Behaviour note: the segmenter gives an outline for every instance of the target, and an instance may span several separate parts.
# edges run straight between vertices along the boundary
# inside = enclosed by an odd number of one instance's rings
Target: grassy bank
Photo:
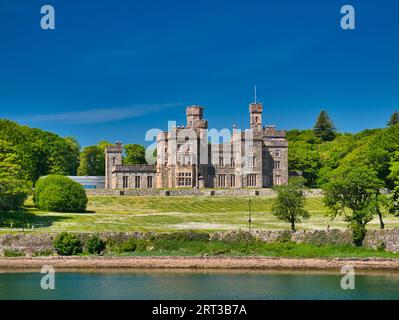
[[[221,256],[253,256],[278,257],[324,258],[369,258],[373,257],[384,258],[399,258],[399,253],[391,253],[381,250],[375,250],[367,248],[361,248],[348,245],[328,245],[318,246],[310,244],[287,243],[266,243],[258,241],[244,241],[236,242],[214,241],[207,242],[203,241],[165,240],[145,241],[137,241],[130,246],[126,245],[111,248],[107,255],[116,256]]]
[[[161,232],[190,230],[211,232],[244,229],[248,227],[247,221],[248,215],[248,198],[242,197],[129,197],[93,196],[89,198],[88,213],[61,213],[41,211],[34,208],[31,201],[27,202],[25,212],[0,213],[0,233],[20,232],[22,227],[26,230],[28,226],[30,232],[56,232],[63,231],[86,232],[94,232],[113,231],[118,232],[141,231],[156,231]],[[311,215],[310,219],[298,225],[298,229],[312,230],[316,229],[325,230],[328,225],[332,228],[345,229],[347,224],[341,217],[331,221],[327,214],[327,210],[323,205],[321,197],[311,197],[306,200],[306,207]],[[251,197],[252,217],[252,230],[288,229],[288,224],[278,220],[270,213],[274,199],[267,197]],[[384,219],[388,228],[399,227],[399,219],[387,214]],[[375,229],[379,227],[378,220],[375,219],[366,226],[370,229]]]

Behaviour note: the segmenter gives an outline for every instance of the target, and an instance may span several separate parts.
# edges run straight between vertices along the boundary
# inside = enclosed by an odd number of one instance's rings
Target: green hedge
[[[67,177],[58,175],[49,175],[38,180],[35,186],[34,197],[34,201],[36,206],[41,209],[62,212],[84,212],[87,206],[88,199],[84,188],[78,183]]]

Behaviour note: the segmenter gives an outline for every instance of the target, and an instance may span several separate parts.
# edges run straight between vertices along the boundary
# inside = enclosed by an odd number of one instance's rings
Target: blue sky
[[[249,127],[248,104],[253,101],[253,86],[257,85],[259,99],[264,103],[264,124],[274,124],[283,129],[311,128],[320,109],[327,110],[341,131],[355,132],[367,128],[383,127],[392,112],[399,107],[399,4],[394,0],[330,1],[311,0],[251,1],[198,1],[154,0],[150,1],[52,0],[0,0],[0,118],[7,118],[66,136],[75,136],[83,146],[96,143],[100,140],[120,140],[126,143],[144,143],[144,133],[151,128],[167,129],[167,120],[175,120],[181,125],[185,124],[184,106],[195,104],[203,105],[211,128]],[[356,8],[356,30],[343,31],[340,27],[340,7],[349,3]],[[49,31],[40,29],[40,7],[46,4],[54,5],[56,13],[56,29]]]

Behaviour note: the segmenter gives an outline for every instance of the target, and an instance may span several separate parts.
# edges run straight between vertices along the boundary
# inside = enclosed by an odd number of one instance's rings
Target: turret
[[[187,128],[194,129],[201,128],[205,129],[209,126],[207,121],[203,119],[203,107],[199,106],[190,106],[186,108]]]
[[[122,165],[122,158],[123,148],[121,143],[119,142],[115,142],[117,143],[113,146],[109,146],[105,148],[105,188],[108,189],[112,189],[112,169],[113,167],[118,165]]]
[[[263,105],[264,104],[255,102],[256,103],[252,103],[249,105],[250,119],[250,128],[262,128],[262,117]]]

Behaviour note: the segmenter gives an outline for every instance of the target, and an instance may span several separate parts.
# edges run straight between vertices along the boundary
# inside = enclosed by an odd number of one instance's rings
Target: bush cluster
[[[49,175],[38,180],[35,186],[34,195],[34,201],[36,206],[41,209],[62,212],[84,212],[87,206],[88,199],[84,188],[78,183],[67,177],[58,175]]]
[[[83,247],[81,241],[74,234],[65,232],[61,232],[55,239],[53,245],[59,255],[67,256],[80,254],[83,250]]]
[[[90,254],[101,254],[105,249],[106,245],[105,241],[104,241],[96,235],[92,235],[88,240],[86,245],[87,249],[87,252]]]
[[[102,254],[106,247],[106,242],[96,235],[90,236],[84,246],[84,241],[80,240],[75,234],[65,232],[61,232],[54,240],[53,245],[57,253],[64,256],[77,255],[83,253],[85,247],[87,254]]]

